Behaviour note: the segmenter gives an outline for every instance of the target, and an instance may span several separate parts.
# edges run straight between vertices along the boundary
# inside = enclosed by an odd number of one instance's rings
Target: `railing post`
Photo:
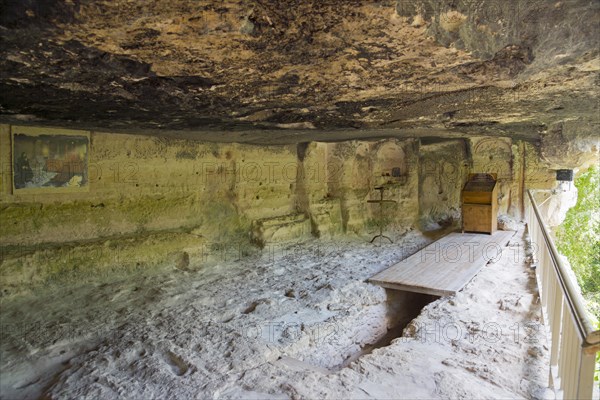
[[[591,398],[593,391],[594,380],[595,362],[595,352],[589,354],[584,350],[581,355],[579,370],[580,370],[579,377],[577,384],[578,390],[576,396],[578,399]]]
[[[550,361],[551,366],[557,365],[558,357],[558,347],[560,336],[561,318],[562,320],[563,296],[561,291],[556,288],[558,282],[555,282],[555,297],[552,310],[548,313],[551,315],[553,314],[552,318],[550,322],[551,344]]]
[[[554,389],[563,390],[565,385],[564,378],[564,372],[566,371],[568,363],[567,355],[568,353],[568,344],[570,333],[567,320],[568,316],[564,309],[563,312],[563,318],[562,319],[559,352],[559,360],[557,372],[558,386]],[[563,306],[566,307],[566,304]]]

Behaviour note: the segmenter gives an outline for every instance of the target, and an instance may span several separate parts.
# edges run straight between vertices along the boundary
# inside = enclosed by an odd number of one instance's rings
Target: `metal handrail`
[[[548,231],[542,219],[537,205],[530,190],[527,190],[530,202],[546,244],[550,252],[552,263],[561,286],[564,296],[573,316],[575,317],[579,335],[584,347],[596,346],[600,345],[600,330],[595,330],[588,314],[581,294],[576,283],[573,282],[570,275],[566,272],[567,270],[562,262],[553,240]]]

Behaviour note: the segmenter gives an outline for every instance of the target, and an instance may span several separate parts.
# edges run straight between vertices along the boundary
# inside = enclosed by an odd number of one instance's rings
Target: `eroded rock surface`
[[[598,3],[581,0],[559,2],[437,1],[394,2],[340,1],[197,1],[31,1],[3,3],[0,96],[2,120],[116,129],[135,128],[190,131],[192,137],[211,137],[197,131],[215,129],[242,130],[273,129],[271,137],[282,138],[281,130],[300,132],[286,141],[297,141],[315,129],[338,130],[326,136],[337,139],[354,138],[352,131],[361,130],[363,136],[376,131],[385,136],[415,134],[419,129],[446,133],[502,135],[538,140],[551,126],[566,119],[597,126],[598,72]],[[250,140],[242,136],[230,134],[234,140]]]

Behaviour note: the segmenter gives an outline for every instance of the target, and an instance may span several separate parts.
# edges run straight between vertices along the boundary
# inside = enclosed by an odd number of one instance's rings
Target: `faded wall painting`
[[[88,168],[89,136],[84,131],[80,134],[58,134],[30,133],[13,131],[13,187],[15,191],[26,190],[54,191],[59,188],[70,190],[88,190]]]

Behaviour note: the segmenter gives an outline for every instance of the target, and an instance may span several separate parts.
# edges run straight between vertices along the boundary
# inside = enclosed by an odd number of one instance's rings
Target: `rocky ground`
[[[435,300],[395,294],[365,282],[371,275],[395,263],[431,240],[413,231],[396,244],[371,245],[352,241],[325,244],[317,241],[272,249],[259,256],[202,267],[194,266],[116,280],[49,289],[32,295],[2,299],[1,397],[8,399],[37,397],[42,394],[47,398],[312,398],[542,398],[546,396],[547,354],[533,272],[525,263],[521,227],[507,247],[455,296]],[[417,316],[404,330],[371,347],[398,323],[404,325]]]

